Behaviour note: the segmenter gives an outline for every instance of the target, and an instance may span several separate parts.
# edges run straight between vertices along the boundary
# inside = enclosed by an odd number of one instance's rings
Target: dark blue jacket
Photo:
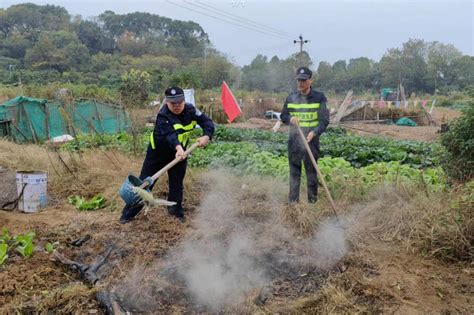
[[[206,135],[212,138],[215,129],[212,120],[190,103],[186,103],[183,111],[181,114],[177,115],[171,112],[168,108],[166,104],[162,107],[158,113],[153,134],[154,146],[162,150],[170,150],[174,152],[177,145],[181,144],[185,148],[188,143],[182,143],[178,140],[180,131],[175,128],[176,125],[188,126],[193,129],[197,123],[203,130],[203,135]]]
[[[282,112],[280,117],[283,123],[288,124],[290,123],[291,115],[288,108],[288,104],[313,104],[317,103],[320,104],[318,109],[313,110],[317,112],[318,116],[318,124],[315,128],[307,127],[301,127],[306,136],[312,130],[318,138],[326,129],[329,123],[329,112],[326,105],[327,100],[324,94],[315,90],[312,87],[308,95],[302,95],[299,91],[291,93],[287,98],[283,107]]]

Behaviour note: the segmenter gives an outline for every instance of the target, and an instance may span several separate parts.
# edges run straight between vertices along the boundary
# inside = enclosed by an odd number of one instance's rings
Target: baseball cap
[[[169,87],[169,88],[165,90],[166,101],[177,103],[178,103],[184,100],[185,99],[184,94],[184,90],[179,87]]]
[[[312,72],[309,68],[305,67],[301,67],[297,69],[296,75],[296,79],[301,79],[306,80],[311,78],[312,76]]]

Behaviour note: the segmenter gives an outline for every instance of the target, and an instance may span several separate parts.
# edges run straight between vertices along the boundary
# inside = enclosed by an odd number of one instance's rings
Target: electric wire
[[[230,24],[243,28],[259,33],[275,37],[286,39],[288,39],[286,36],[269,33],[264,31],[253,28],[243,25],[232,22],[218,17],[210,14],[206,13],[175,3],[170,1],[171,0],[166,0],[168,3],[188,10],[207,16],[224,22]]]
[[[239,21],[239,23],[244,23],[253,27],[264,28],[267,32],[271,32],[273,33],[291,38],[286,32],[267,26],[261,23],[256,22],[246,18],[241,17],[237,15],[230,13],[226,11],[204,3],[198,0],[194,3],[190,2],[191,1],[184,0],[184,2],[194,6],[201,7],[199,8],[210,10],[218,14],[223,14],[227,16],[229,18],[233,20]],[[196,4],[199,3],[200,5]]]

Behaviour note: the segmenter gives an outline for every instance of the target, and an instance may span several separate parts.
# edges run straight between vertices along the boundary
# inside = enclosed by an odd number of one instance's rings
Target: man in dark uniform
[[[180,221],[184,222],[184,214],[182,206],[183,196],[183,181],[185,176],[187,164],[185,150],[190,141],[190,132],[198,125],[203,129],[203,136],[197,139],[200,148],[208,144],[214,133],[214,125],[211,119],[201,112],[190,103],[185,103],[184,92],[180,87],[170,87],[165,92],[166,100],[166,105],[161,108],[158,113],[153,133],[150,136],[150,142],[139,178],[142,180],[153,175],[170,162],[176,158],[180,158],[182,161],[178,163],[168,171],[169,185],[168,201],[175,201],[176,205],[167,207],[169,214],[177,217]],[[143,207],[143,203],[136,203],[134,204],[127,204],[124,208],[120,220],[122,224],[127,223],[137,215]]]
[[[302,162],[303,161],[307,177],[308,202],[313,203],[317,201],[318,186],[317,175],[316,171],[307,152],[296,127],[300,126],[315,158],[317,160],[319,156],[319,140],[320,136],[326,129],[329,123],[329,112],[326,106],[327,100],[324,94],[315,90],[311,87],[312,81],[312,71],[306,67],[299,67],[296,74],[298,91],[292,93],[288,96],[282,109],[281,118],[282,122],[290,126],[288,145],[288,153],[290,173],[289,187],[289,204],[299,202],[301,172]]]

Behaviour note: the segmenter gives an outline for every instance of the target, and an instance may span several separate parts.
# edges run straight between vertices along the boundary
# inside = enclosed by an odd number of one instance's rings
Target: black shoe
[[[139,204],[126,204],[122,211],[122,214],[119,221],[121,224],[125,224],[129,222],[141,211],[145,204],[141,203]]]
[[[180,222],[185,222],[185,218],[183,209],[181,206],[175,205],[173,206],[168,206],[168,213],[173,216],[174,216],[179,219]]]
[[[119,221],[121,224],[125,224],[130,222],[131,221],[133,220],[131,218],[127,218],[122,216]]]

